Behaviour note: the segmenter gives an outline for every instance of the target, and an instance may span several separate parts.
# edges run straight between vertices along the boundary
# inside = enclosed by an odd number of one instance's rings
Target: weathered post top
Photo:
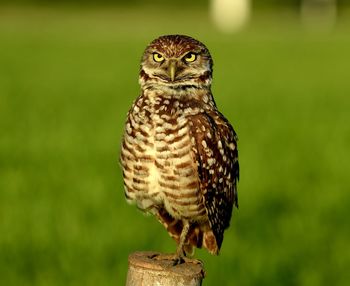
[[[127,277],[126,286],[200,286],[205,275],[202,263],[198,260],[194,259],[186,259],[185,262],[175,266],[173,264],[173,260],[169,259],[169,255],[162,254],[154,252],[134,252],[129,257],[129,267]]]

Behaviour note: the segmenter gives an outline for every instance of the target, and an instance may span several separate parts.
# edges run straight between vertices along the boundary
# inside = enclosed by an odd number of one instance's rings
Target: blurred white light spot
[[[212,19],[214,23],[222,32],[231,33],[241,30],[248,22],[250,17],[250,0],[211,0],[210,13]]]

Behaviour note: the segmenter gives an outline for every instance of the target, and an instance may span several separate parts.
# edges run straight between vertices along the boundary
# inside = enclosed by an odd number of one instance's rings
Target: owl
[[[209,52],[205,45],[189,36],[179,35],[166,35],[156,39],[148,45],[142,57],[139,78],[141,89],[140,94],[133,104],[127,115],[121,149],[120,160],[122,167],[126,201],[137,204],[139,209],[152,214],[163,224],[169,234],[177,243],[177,249],[174,255],[174,261],[180,262],[193,253],[195,248],[205,248],[212,254],[218,255],[223,239],[224,231],[229,225],[234,205],[238,208],[237,185],[239,170],[236,133],[228,121],[218,110],[211,92],[212,72],[213,61]]]

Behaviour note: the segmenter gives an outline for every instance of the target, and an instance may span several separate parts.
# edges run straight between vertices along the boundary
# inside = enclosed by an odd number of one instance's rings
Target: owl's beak
[[[168,72],[172,82],[175,80],[176,71],[177,69],[176,61],[172,61],[169,63]]]

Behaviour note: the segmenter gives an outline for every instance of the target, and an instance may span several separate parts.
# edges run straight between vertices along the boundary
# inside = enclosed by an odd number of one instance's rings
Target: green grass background
[[[109,8],[47,7],[0,7],[0,285],[125,285],[128,253],[139,250],[175,251],[175,244],[155,218],[145,216],[125,202],[119,165],[117,161],[125,114],[140,90],[137,81],[140,58],[145,46],[154,38],[162,34],[179,33],[191,35],[205,42],[212,54],[215,64],[213,90],[219,108],[233,124],[239,136],[241,175],[239,186],[240,209],[234,213],[230,229],[226,233],[220,256],[214,258],[201,249],[195,254],[204,261],[207,274],[204,285],[349,285],[350,247],[350,167],[350,22],[344,13],[332,34],[314,34],[306,32],[295,15],[283,12],[265,15],[255,15],[252,23],[244,32],[234,35],[221,35],[210,23],[206,10],[175,8],[170,12],[160,7]]]

